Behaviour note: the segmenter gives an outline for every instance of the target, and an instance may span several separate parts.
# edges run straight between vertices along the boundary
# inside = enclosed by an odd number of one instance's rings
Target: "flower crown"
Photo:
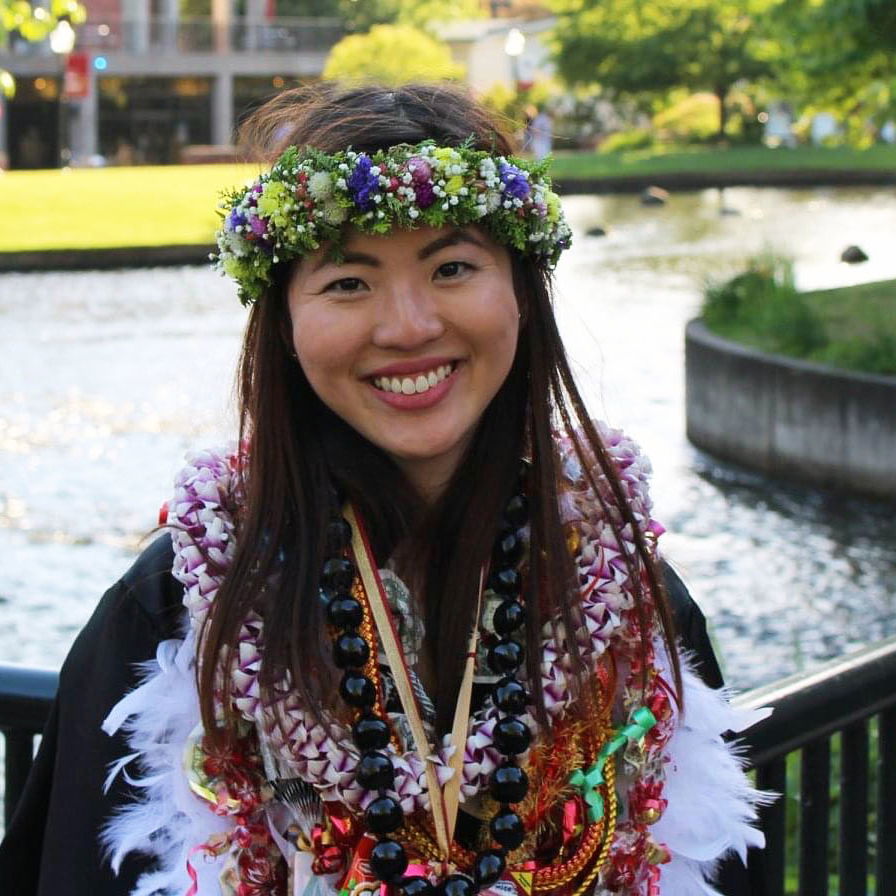
[[[223,223],[217,234],[218,254],[212,256],[215,266],[237,282],[240,301],[246,306],[257,300],[272,282],[273,265],[299,258],[329,243],[337,259],[348,226],[369,234],[384,234],[395,228],[480,224],[498,241],[553,267],[562,251],[570,245],[571,232],[563,216],[558,196],[551,190],[545,162],[534,163],[514,157],[494,156],[470,146],[442,147],[426,140],[415,145],[402,144],[371,154],[350,150],[329,155],[312,148],[289,147],[268,171],[247,187],[226,192],[220,205]]]

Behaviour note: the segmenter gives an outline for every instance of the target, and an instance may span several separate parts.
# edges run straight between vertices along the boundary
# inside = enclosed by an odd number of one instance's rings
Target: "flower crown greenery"
[[[348,226],[369,234],[385,234],[395,227],[406,228],[481,225],[501,244],[508,245],[553,267],[563,249],[570,245],[571,232],[564,218],[557,194],[551,191],[546,162],[532,162],[514,157],[494,156],[470,146],[442,147],[426,140],[416,145],[401,144],[372,154],[350,150],[329,155],[312,148],[289,147],[268,171],[247,187],[226,192],[219,207],[223,222],[217,233],[218,254],[212,256],[215,266],[237,282],[240,301],[246,306],[259,299],[272,281],[273,266],[305,256],[323,245],[331,245],[337,260]]]

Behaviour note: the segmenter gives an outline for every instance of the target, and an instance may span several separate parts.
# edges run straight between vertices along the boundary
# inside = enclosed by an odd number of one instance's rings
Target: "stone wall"
[[[762,472],[840,491],[856,492],[896,500],[896,377],[861,374],[761,352],[720,338],[710,333],[700,320],[692,320],[686,328],[686,405],[687,435],[692,443],[712,454]]]

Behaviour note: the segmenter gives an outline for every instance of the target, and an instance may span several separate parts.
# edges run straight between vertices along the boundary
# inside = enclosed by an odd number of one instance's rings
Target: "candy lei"
[[[570,443],[560,442],[565,482],[560,513],[576,545],[585,625],[575,634],[584,656],[594,664],[610,646],[625,681],[621,704],[626,717],[644,704],[640,668],[634,659],[640,644],[623,552],[584,477]],[[235,548],[233,510],[238,500],[235,456],[208,452],[192,455],[178,479],[169,511],[175,547],[174,576],[185,585],[184,601],[195,629],[199,630],[227,570]],[[253,614],[242,623],[237,660],[231,671],[235,708],[256,726],[296,775],[314,785],[324,801],[335,800],[363,810],[375,796],[357,784],[354,773],[359,756],[347,728],[331,736],[291,697],[285,697],[281,708],[289,722],[285,739],[271,709],[261,704],[258,677],[264,620]],[[668,859],[663,849],[649,838],[649,826],[662,814],[663,746],[672,728],[672,713],[665,687],[652,667],[648,669],[648,706],[660,723],[642,739],[626,747],[619,785],[628,811],[614,834],[611,860],[597,878],[597,893],[649,893],[658,863]],[[499,714],[491,704],[471,717],[464,755],[461,800],[483,790],[502,756],[494,747],[492,733]],[[663,529],[650,518],[650,501],[644,488],[650,464],[621,433],[606,429],[600,433],[617,465],[635,515],[651,542]],[[542,646],[542,681],[547,711],[553,722],[563,719],[571,705],[565,645],[546,625]],[[422,757],[412,750],[397,755],[390,746],[390,758],[395,769],[395,791],[405,814],[430,810]],[[446,746],[437,753],[441,781],[450,773]],[[537,723],[528,715],[522,716],[537,738]],[[631,550],[631,533],[621,528],[626,550]],[[605,497],[613,508],[608,486]]]

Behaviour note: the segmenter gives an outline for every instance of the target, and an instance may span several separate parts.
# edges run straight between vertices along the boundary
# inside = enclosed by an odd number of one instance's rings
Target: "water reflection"
[[[747,256],[770,245],[795,257],[798,283],[806,289],[896,276],[888,238],[896,210],[893,193],[873,190],[776,191],[736,189],[673,196],[666,208],[643,209],[635,197],[572,197],[566,204],[578,238],[558,270],[558,316],[584,390],[595,413],[635,435],[654,461],[656,514],[668,527],[664,545],[713,623],[731,681],[745,688],[896,631],[893,584],[896,571],[896,526],[887,507],[782,486],[722,465],[691,447],[683,436],[683,325],[697,308],[702,280],[738,270]],[[244,315],[228,283],[204,268],[0,276],[0,601],[5,625],[0,630],[0,659],[46,665],[58,664],[101,593],[126,568],[143,535],[151,530],[185,451],[229,439],[233,432],[230,383]],[[857,269],[839,264],[839,254],[848,243],[861,244],[872,260]],[[608,229],[607,237],[585,237],[585,230],[599,223]]]

